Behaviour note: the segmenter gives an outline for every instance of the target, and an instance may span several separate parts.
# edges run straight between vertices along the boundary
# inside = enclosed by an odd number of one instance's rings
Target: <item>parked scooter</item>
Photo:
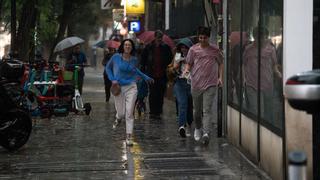
[[[77,112],[85,112],[86,115],[89,115],[91,111],[91,104],[89,103],[83,103],[83,99],[82,98],[79,90],[78,79],[78,75],[79,69],[81,65],[75,65],[74,76],[75,91],[74,94],[72,105],[73,109]]]
[[[15,60],[8,60],[0,63],[0,122],[0,146],[1,146],[9,150],[16,150],[23,146],[28,140],[31,133],[32,127],[32,121],[28,112],[23,107],[23,100],[21,97],[22,89],[19,80],[23,75],[24,71],[24,66],[22,62]]]

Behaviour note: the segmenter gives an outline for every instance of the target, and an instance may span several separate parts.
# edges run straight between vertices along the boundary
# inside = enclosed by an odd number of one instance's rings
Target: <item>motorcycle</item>
[[[29,114],[27,110],[23,108],[23,99],[21,95],[22,91],[21,85],[19,80],[23,75],[24,71],[24,67],[23,63],[17,60],[7,60],[9,61],[0,62],[0,146],[1,146],[10,151],[16,150],[22,147],[28,140],[30,136],[32,129],[32,121]]]

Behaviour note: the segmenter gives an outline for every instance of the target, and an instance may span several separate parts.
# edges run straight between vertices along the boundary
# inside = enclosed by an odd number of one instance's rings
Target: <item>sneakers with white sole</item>
[[[127,138],[126,141],[126,145],[129,146],[133,146],[133,142],[132,138]]]
[[[204,145],[208,145],[209,143],[209,137],[208,133],[204,133],[206,134],[203,134],[202,138],[202,142]]]
[[[201,129],[199,129],[195,128],[194,135],[194,137],[195,141],[199,141],[201,137]]]
[[[186,131],[184,126],[180,126],[178,131],[179,131],[180,136],[184,138],[186,137]]]

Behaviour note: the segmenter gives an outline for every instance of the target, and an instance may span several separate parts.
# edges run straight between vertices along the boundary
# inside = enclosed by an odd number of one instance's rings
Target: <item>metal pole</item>
[[[313,152],[313,179],[315,180],[319,180],[320,176],[320,163],[319,165],[320,159],[320,122],[320,113],[314,113],[312,114],[313,116],[312,126],[313,142],[312,146]]]
[[[221,1],[222,5],[223,29],[223,47],[224,61],[224,65],[223,84],[223,91],[221,91],[225,93],[222,93],[222,110],[223,130],[223,135],[226,136],[227,134],[227,91],[227,85],[228,73],[227,69],[228,59],[228,53],[229,55],[228,48],[229,45],[228,40],[228,36],[229,32],[228,28],[228,17],[229,19],[228,12],[228,5],[229,1]]]
[[[295,152],[290,152],[288,156],[289,161],[288,176],[289,180],[306,180],[307,178],[306,173],[307,161],[307,157],[305,153],[300,151],[293,151]]]

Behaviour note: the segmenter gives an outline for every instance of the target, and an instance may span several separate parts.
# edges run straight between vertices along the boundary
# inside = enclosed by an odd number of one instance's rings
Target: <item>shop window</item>
[[[228,79],[228,104],[232,106],[239,111],[252,119],[257,120],[268,128],[277,132],[281,132],[284,117],[282,85],[282,32],[283,0],[232,0],[229,4],[230,19],[229,30]]]

